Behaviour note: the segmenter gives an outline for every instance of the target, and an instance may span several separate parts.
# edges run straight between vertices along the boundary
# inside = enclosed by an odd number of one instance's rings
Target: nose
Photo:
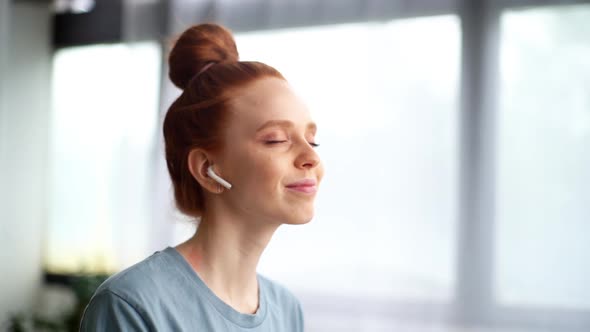
[[[295,160],[295,167],[303,169],[311,169],[315,167],[320,163],[320,159],[318,154],[308,142],[305,141],[301,143],[302,146]]]

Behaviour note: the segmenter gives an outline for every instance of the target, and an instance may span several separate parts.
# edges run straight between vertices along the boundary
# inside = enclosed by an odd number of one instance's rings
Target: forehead
[[[270,120],[285,120],[293,122],[295,126],[304,126],[311,122],[311,116],[307,107],[299,97],[295,94],[290,86],[286,81],[275,78],[265,78],[252,83],[241,89],[231,103],[232,107],[232,122],[231,126],[240,126],[247,130],[253,129]]]

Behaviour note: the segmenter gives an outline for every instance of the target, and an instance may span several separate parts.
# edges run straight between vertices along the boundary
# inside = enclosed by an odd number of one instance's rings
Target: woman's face
[[[306,223],[312,219],[314,212],[314,200],[324,171],[318,155],[314,149],[316,127],[305,104],[293,92],[287,82],[276,78],[266,78],[257,81],[240,90],[237,97],[232,102],[228,125],[225,132],[224,148],[220,153],[215,167],[223,178],[232,184],[232,189],[223,191],[223,198],[232,212],[262,222],[294,224]]]

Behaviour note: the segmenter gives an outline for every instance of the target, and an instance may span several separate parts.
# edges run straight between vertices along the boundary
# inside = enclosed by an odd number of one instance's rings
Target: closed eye
[[[288,142],[288,140],[270,140],[263,142],[267,145],[274,145]],[[308,142],[309,145],[315,148],[320,146],[319,145],[319,144],[314,142]]]
[[[265,144],[270,145],[284,143],[288,141],[286,140],[268,140],[270,141],[265,141]]]

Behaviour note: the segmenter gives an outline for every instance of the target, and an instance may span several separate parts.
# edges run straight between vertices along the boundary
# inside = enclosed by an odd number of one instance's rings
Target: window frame
[[[363,1],[349,0],[296,1],[253,0],[240,4],[239,0],[213,0],[203,1],[173,0],[138,8],[147,14],[145,19],[130,23],[124,29],[134,31],[133,24],[159,27],[143,37],[159,40],[163,51],[169,48],[170,40],[161,37],[176,35],[188,26],[188,22],[214,21],[227,25],[235,32],[258,31],[280,28],[324,25],[329,24],[377,21],[450,14],[458,16],[461,28],[461,69],[459,109],[459,184],[458,234],[455,299],[450,303],[391,301],[369,301],[343,295],[337,298],[325,297],[320,294],[301,294],[309,311],[324,314],[340,314],[351,321],[369,312],[386,321],[421,322],[428,314],[429,323],[435,323],[520,328],[538,328],[565,331],[575,331],[590,327],[590,310],[521,308],[501,305],[494,300],[494,195],[496,155],[495,146],[497,132],[496,117],[498,105],[500,16],[507,10],[565,5],[590,4],[590,0],[370,0]],[[154,167],[155,179],[153,201],[155,219],[153,225],[161,230],[158,241],[153,240],[153,247],[162,246],[173,231],[166,229],[168,214],[162,202],[167,186],[159,172],[164,164],[162,146],[154,147],[154,159],[159,167]],[[160,112],[164,113],[177,90],[168,81],[166,75],[162,75],[160,102]],[[167,72],[166,58],[162,57],[162,73]]]

